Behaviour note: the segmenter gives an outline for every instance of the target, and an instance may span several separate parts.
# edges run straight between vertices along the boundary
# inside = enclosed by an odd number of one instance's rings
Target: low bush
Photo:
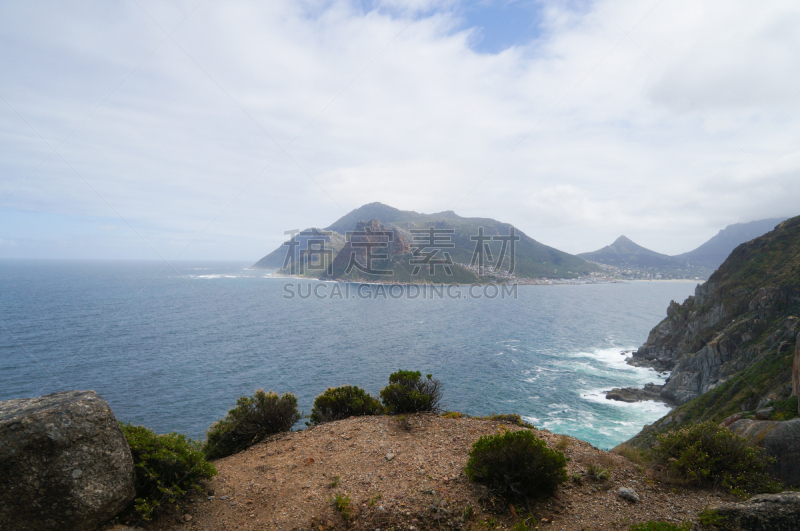
[[[349,385],[333,388],[329,388],[315,399],[308,424],[315,425],[337,420],[345,419],[352,416],[378,415],[383,413],[383,408],[378,400],[371,396],[359,387]]]
[[[252,397],[240,397],[235,407],[229,411],[226,417],[216,422],[210,427],[203,449],[208,459],[220,458],[239,452],[273,434],[288,431],[303,417],[298,410],[296,397],[288,392],[280,396],[273,392],[267,393],[259,389]]]
[[[566,459],[563,453],[548,448],[545,442],[527,430],[511,431],[490,436],[483,436],[473,444],[465,470],[466,474],[470,480],[485,484],[489,487],[490,491],[512,501],[525,501],[529,499],[552,495],[559,484],[567,480]]]
[[[602,467],[594,463],[590,463],[586,471],[588,477],[595,481],[604,481],[610,478],[611,474],[610,470]]]
[[[707,505],[698,515],[698,522],[703,526],[718,526],[724,523],[725,519],[720,513],[718,509],[709,509]]]
[[[766,472],[767,467],[776,461],[765,455],[763,449],[748,445],[745,439],[737,436],[727,429],[712,421],[689,425],[658,436],[658,443],[652,452],[654,469],[669,481],[697,486],[722,487],[738,494],[762,492],[777,492],[781,487]]]
[[[169,508],[176,508],[184,495],[192,491],[201,491],[200,482],[217,474],[215,467],[206,460],[198,445],[181,434],[172,433],[159,435],[144,427],[127,424],[120,425],[130,447],[135,467],[135,481],[136,497],[133,509],[136,518],[149,519],[155,514]]]
[[[614,448],[612,452],[624,457],[638,465],[643,466],[649,464],[648,456],[639,449],[629,444],[623,443]]]
[[[348,494],[336,494],[331,500],[334,507],[342,516],[345,521],[349,521],[353,515],[353,508],[351,499]]]
[[[400,370],[390,375],[388,386],[381,390],[380,397],[388,413],[397,413],[436,412],[440,410],[442,396],[441,383],[429,374],[424,380],[419,371],[406,371]]]

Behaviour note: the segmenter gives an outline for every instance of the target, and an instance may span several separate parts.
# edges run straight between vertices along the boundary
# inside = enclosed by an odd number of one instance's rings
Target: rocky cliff
[[[644,431],[633,442],[653,440],[647,435],[683,422],[724,418],[735,412],[754,410],[772,401],[786,400],[792,394],[791,375],[800,311],[800,217],[794,217],[780,224],[771,232],[737,247],[706,283],[697,287],[694,294],[681,304],[673,301],[667,311],[667,317],[652,330],[646,343],[633,354],[630,363],[673,372],[661,392],[661,397],[682,406]]]

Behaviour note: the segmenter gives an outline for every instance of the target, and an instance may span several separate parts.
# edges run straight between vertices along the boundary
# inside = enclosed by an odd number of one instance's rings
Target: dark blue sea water
[[[627,404],[604,400],[601,390],[663,380],[650,370],[628,367],[619,351],[638,347],[664,315],[671,299],[682,301],[694,290],[695,282],[642,282],[590,285],[518,286],[517,297],[472,299],[463,287],[460,298],[390,296],[376,287],[364,288],[356,299],[332,298],[334,283],[316,289],[328,298],[287,298],[286,281],[236,263],[180,263],[169,266],[156,262],[0,261],[0,400],[35,396],[67,389],[94,389],[109,402],[118,419],[151,427],[158,432],[177,431],[199,438],[214,420],[224,415],[240,396],[261,389],[296,393],[303,412],[308,413],[315,396],[330,386],[357,384],[375,395],[398,367],[432,374],[443,382],[447,408],[474,415],[517,412],[537,426],[577,436],[603,448],[614,446],[668,411],[657,403]],[[302,280],[301,293],[306,296],[309,284]]]

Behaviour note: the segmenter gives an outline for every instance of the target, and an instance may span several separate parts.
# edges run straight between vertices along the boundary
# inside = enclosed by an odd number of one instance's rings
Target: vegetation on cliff
[[[315,425],[356,416],[383,414],[383,407],[379,401],[357,386],[346,385],[334,388],[329,388],[315,399],[310,415],[309,425]]]
[[[135,467],[135,480],[136,498],[132,512],[131,518],[149,520],[154,514],[178,507],[186,494],[201,491],[201,482],[217,474],[215,467],[206,460],[198,444],[181,434],[174,433],[164,434],[156,434],[147,428],[123,423],[121,427],[130,447]]]
[[[527,430],[507,431],[494,435],[481,437],[473,445],[464,472],[470,480],[486,484],[491,491],[502,496],[508,500],[525,502],[529,500],[552,495],[560,484],[567,480],[566,458],[561,451],[548,448],[546,443]]]
[[[261,441],[270,435],[290,430],[303,416],[297,409],[297,399],[293,394],[285,393],[280,396],[272,392],[267,393],[258,389],[252,397],[239,397],[236,406],[229,411],[226,417],[216,422],[210,427],[203,449],[209,459],[223,457],[240,451]]]
[[[663,479],[669,482],[699,487],[721,487],[741,495],[764,492],[777,492],[781,490],[779,484],[765,471],[775,460],[766,456],[761,448],[750,446],[745,439],[737,436],[715,422],[711,421],[684,426],[657,437],[658,443],[652,450],[653,468]]]

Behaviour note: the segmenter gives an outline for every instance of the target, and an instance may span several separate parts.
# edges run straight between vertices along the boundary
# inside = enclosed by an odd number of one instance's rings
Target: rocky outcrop
[[[0,401],[0,529],[11,531],[94,530],[120,512],[134,497],[134,466],[129,446],[108,404],[93,391],[67,391],[35,398]]]
[[[723,365],[732,360],[735,349],[730,341],[715,341],[705,345],[696,353],[684,356],[679,360],[669,380],[662,389],[661,394],[664,398],[678,404],[683,404],[715,387],[719,383],[724,380]]]
[[[800,215],[782,223],[773,231],[737,247],[719,268],[682,303],[670,302],[666,317],[650,333],[647,340],[628,360],[630,364],[672,371],[659,395],[677,406],[670,414],[644,429],[628,443],[644,447],[654,444],[659,433],[678,427],[685,422],[720,421],[739,412],[748,412],[748,416],[775,418],[763,410],[787,399],[792,393],[800,395],[800,318]],[[778,418],[785,421],[792,417],[783,408]]]
[[[800,486],[800,418],[787,421],[776,421],[743,419],[737,420],[728,426],[732,432],[746,439],[749,444],[762,447],[767,455],[776,458],[776,462],[768,471],[772,475],[788,485]]]
[[[754,496],[745,502],[726,504],[716,508],[717,513],[723,522],[717,527],[728,530],[757,531],[795,531],[800,529],[800,492],[783,492],[776,494],[767,494]]]
[[[646,383],[643,389],[635,388],[614,388],[606,393],[607,399],[631,403],[636,402],[649,400],[656,401],[664,401],[661,392],[664,386],[651,383]]]

